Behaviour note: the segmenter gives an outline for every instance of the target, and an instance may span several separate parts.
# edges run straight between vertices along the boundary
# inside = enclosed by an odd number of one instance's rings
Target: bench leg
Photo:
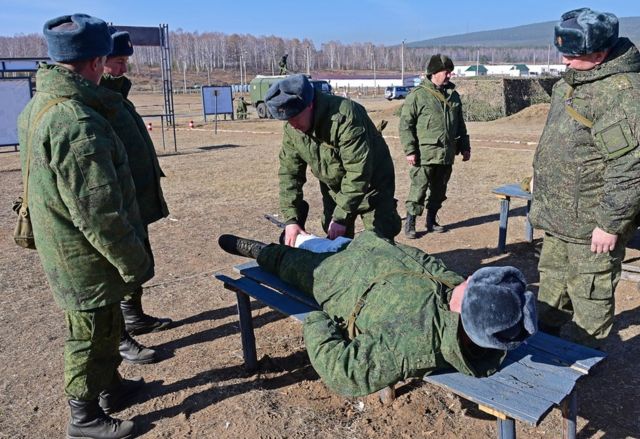
[[[528,199],[526,208],[525,227],[525,235],[527,242],[532,242],[533,240],[533,228],[529,218],[529,214],[531,205],[531,200],[529,200]]]
[[[250,372],[254,372],[257,368],[257,358],[255,340],[254,330],[251,312],[250,301],[248,295],[240,292],[236,292],[237,302],[237,306],[240,328],[243,353],[245,368]]]
[[[507,231],[510,200],[510,197],[506,197],[500,201],[500,220],[499,231],[498,248],[500,253],[504,253],[505,251]]]
[[[515,420],[511,418],[504,419],[497,418],[498,435],[498,439],[515,439],[516,437]]]
[[[575,389],[571,394],[566,397],[561,404],[561,409],[563,417],[563,439],[576,439],[576,427],[577,405],[577,397]]]

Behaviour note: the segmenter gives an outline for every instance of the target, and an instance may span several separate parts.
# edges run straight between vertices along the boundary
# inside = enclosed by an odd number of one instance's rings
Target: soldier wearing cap
[[[618,19],[614,14],[582,8],[564,13],[555,28],[555,45],[562,54],[567,70],[562,79],[554,85],[549,115],[534,157],[533,201],[530,217],[534,226],[546,232],[539,263],[540,279],[539,299],[540,321],[545,330],[562,334],[576,341],[596,346],[609,334],[614,316],[614,292],[620,278],[626,243],[635,229],[634,220],[640,210],[640,154],[637,147],[640,140],[640,53],[632,41],[618,36]]]
[[[410,172],[411,184],[406,203],[407,214],[404,231],[406,236],[411,239],[416,238],[416,218],[423,213],[426,198],[426,228],[428,232],[444,232],[445,228],[437,223],[437,213],[446,199],[447,185],[451,175],[455,155],[461,152],[463,162],[470,159],[470,146],[463,115],[460,97],[450,79],[454,66],[452,60],[445,55],[437,54],[430,58],[426,71],[426,79],[408,95],[402,108],[399,126],[400,139],[406,155],[407,162],[411,168]]]
[[[534,294],[528,290],[523,274],[514,267],[483,267],[466,279],[449,269],[439,260],[413,247],[391,242],[370,231],[364,231],[338,253],[318,253],[276,244],[269,245],[231,235],[221,235],[218,242],[221,248],[232,254],[255,258],[260,266],[315,299],[322,309],[310,313],[304,323],[304,340],[311,363],[326,385],[338,393],[349,396],[361,396],[369,394],[411,377],[419,378],[439,370],[453,368],[470,376],[485,376],[494,372],[504,359],[506,350],[513,349],[537,331],[536,300]]]
[[[353,237],[356,217],[360,215],[366,230],[374,230],[392,240],[400,231],[401,221],[396,208],[394,167],[387,144],[361,105],[341,97],[315,92],[306,76],[299,74],[290,76],[272,85],[265,96],[265,102],[274,118],[286,121],[280,156],[280,208],[285,223],[284,244],[294,246],[297,235],[304,232],[309,205],[303,200],[303,186],[306,181],[307,166],[319,180],[324,212],[322,227],[331,240],[341,236]]]
[[[236,119],[241,120],[247,119],[247,105],[245,101],[243,96],[239,96],[236,106]]]
[[[160,180],[164,175],[160,167],[155,149],[144,122],[136,110],[135,106],[128,98],[132,83],[126,76],[128,59],[133,53],[134,49],[128,32],[119,31],[111,26],[110,30],[113,43],[113,49],[107,58],[100,85],[122,96],[120,103],[109,117],[112,128],[121,140],[126,150],[129,164],[136,191],[136,198],[146,232],[150,224],[168,216],[169,212],[163,196]],[[160,331],[169,327],[172,322],[169,318],[159,318],[148,315],[142,309],[142,286],[129,293],[120,303],[125,325],[120,345],[120,352],[124,360],[136,364],[147,364],[156,361],[155,351],[141,345],[128,334],[134,335]],[[145,243],[154,262],[149,240],[145,239]]]
[[[153,266],[145,244],[146,234],[140,214],[125,148],[106,119],[122,102],[122,97],[98,85],[103,72],[106,56],[112,51],[112,41],[105,21],[83,14],[60,16],[46,22],[43,30],[50,58],[57,64],[41,66],[36,75],[37,92],[18,119],[23,176],[28,185],[28,195],[34,238],[39,256],[57,304],[64,310],[68,331],[64,352],[64,389],[71,412],[67,433],[68,438],[130,438],[135,434],[135,423],[122,421],[107,416],[126,405],[129,396],[143,384],[142,380],[122,380],[117,369],[122,360],[118,351],[123,317],[118,304],[125,295],[153,276]]]

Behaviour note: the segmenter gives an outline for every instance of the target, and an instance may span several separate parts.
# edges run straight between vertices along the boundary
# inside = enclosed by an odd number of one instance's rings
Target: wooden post
[[[257,358],[255,342],[255,337],[249,298],[246,294],[236,291],[237,303],[237,307],[240,327],[241,337],[245,367],[249,372],[254,372],[257,368]]]
[[[498,248],[500,253],[504,253],[505,251],[508,222],[510,198],[509,196],[500,196],[501,199],[500,204],[500,220],[499,231]]]
[[[574,390],[565,398],[561,404],[561,409],[563,417],[563,439],[576,439],[576,427],[577,405],[577,400],[576,391]]]

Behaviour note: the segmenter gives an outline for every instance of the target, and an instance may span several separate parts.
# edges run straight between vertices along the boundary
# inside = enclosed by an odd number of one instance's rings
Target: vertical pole
[[[504,420],[497,418],[498,435],[498,439],[515,439],[516,437],[515,424],[515,420],[511,418]]]
[[[576,439],[576,426],[577,404],[577,397],[575,389],[565,398],[561,404],[561,409],[563,417],[563,439]]]
[[[215,111],[214,130],[214,134],[217,134],[218,120],[218,108],[217,104],[218,90],[214,90],[214,103]]]
[[[533,229],[532,225],[530,221],[529,215],[531,204],[531,200],[527,200],[526,212],[525,223],[525,235],[527,242],[532,242],[533,240]]]
[[[506,244],[506,240],[508,223],[509,206],[510,202],[510,197],[506,196],[500,201],[500,218],[499,233],[498,248],[500,253],[504,253]]]
[[[240,292],[236,292],[237,302],[237,307],[240,327],[243,355],[246,370],[253,373],[257,368],[257,358],[255,342],[255,337],[249,297],[245,294]]]
[[[403,38],[401,48],[401,85],[404,86],[404,53],[405,45],[405,41]]]

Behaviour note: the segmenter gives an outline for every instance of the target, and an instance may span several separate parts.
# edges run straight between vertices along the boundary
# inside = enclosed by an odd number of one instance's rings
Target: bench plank
[[[291,299],[286,296],[246,278],[234,279],[221,274],[216,274],[215,277],[224,283],[225,287],[231,287],[232,290],[242,292],[254,298],[286,315],[288,315],[302,322],[310,312],[316,309],[305,304]]]
[[[526,344],[548,353],[552,355],[558,359],[559,363],[567,365],[579,371],[584,374],[588,374],[591,369],[607,357],[605,353],[591,348],[573,343],[563,339],[539,332],[534,336],[527,340]]]
[[[528,200],[532,200],[532,194],[521,189],[520,184],[508,184],[496,188],[492,190],[492,194],[493,193],[500,196],[504,196],[518,198]]]
[[[320,309],[319,304],[312,298],[296,289],[276,276],[261,269],[255,260],[249,262],[234,266],[234,271],[257,282],[268,286],[315,309]]]
[[[483,378],[478,378],[465,375],[455,371],[432,374],[423,378],[426,381],[441,386],[460,396],[473,402],[490,408],[504,414],[508,417],[535,425],[553,408],[554,404],[550,401],[534,394],[534,392],[529,392],[525,395],[520,391],[495,379],[495,375]]]

